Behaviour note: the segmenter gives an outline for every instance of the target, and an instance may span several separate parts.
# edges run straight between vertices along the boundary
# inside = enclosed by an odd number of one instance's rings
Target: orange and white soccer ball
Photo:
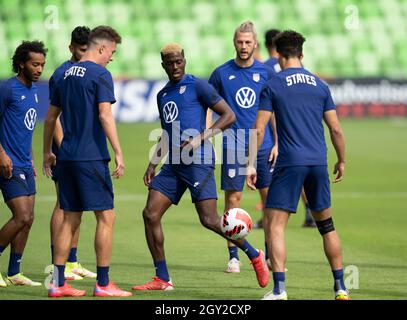
[[[220,225],[222,231],[227,238],[235,240],[243,238],[247,236],[251,230],[252,226],[252,220],[249,214],[244,210],[240,208],[232,208],[225,212],[222,217]]]

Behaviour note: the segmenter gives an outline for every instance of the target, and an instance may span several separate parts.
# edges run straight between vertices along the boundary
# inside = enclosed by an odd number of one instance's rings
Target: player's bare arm
[[[112,174],[112,178],[119,178],[123,176],[125,167],[122,152],[116,127],[115,119],[114,119],[110,102],[103,102],[99,104],[99,118],[104,131],[110,143],[115,154],[115,161],[116,167]]]
[[[56,122],[61,112],[60,108],[51,105],[48,109],[47,115],[44,122],[43,148],[43,174],[48,177],[52,177],[51,166],[55,165],[56,161],[56,157],[51,151],[53,135],[55,130]]]
[[[345,170],[345,141],[342,129],[339,120],[337,116],[336,110],[331,110],[324,113],[324,120],[329,129],[330,135],[331,140],[336,152],[338,160],[334,167],[333,173],[337,175],[333,182],[336,183],[342,181],[344,176]]]
[[[60,119],[60,115],[57,119],[55,127],[54,134],[53,138],[58,148],[60,148],[63,137],[63,131]]]
[[[271,118],[272,114],[271,112],[263,110],[259,110],[257,114],[256,120],[253,129],[257,130],[256,131],[256,135],[250,134],[249,149],[249,153],[247,171],[247,184],[250,189],[256,190],[255,184],[257,179],[257,174],[254,165],[258,151],[263,142],[265,130]]]
[[[276,124],[275,115],[273,112],[270,119],[270,121],[272,128],[274,140],[274,144],[272,149],[270,153],[269,159],[272,163],[273,168],[275,166],[278,155],[278,137]]]
[[[0,145],[0,175],[4,176],[5,178],[10,179],[12,175],[13,165],[12,161],[5,151],[1,144]]]
[[[159,139],[153,154],[150,160],[149,164],[143,177],[144,185],[149,186],[151,182],[155,175],[155,169],[162,159],[167,155],[169,148],[168,134],[167,134],[163,130],[163,132]]]

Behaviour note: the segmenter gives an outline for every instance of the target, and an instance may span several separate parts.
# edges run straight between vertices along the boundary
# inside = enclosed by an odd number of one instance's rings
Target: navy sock
[[[241,249],[246,253],[250,260],[259,256],[259,252],[254,248],[251,246],[247,240],[245,240],[241,248],[239,249]]]
[[[273,293],[276,294],[280,294],[285,291],[285,272],[273,272],[273,278],[274,284]]]
[[[238,260],[239,260],[238,253],[238,248],[235,246],[231,246],[233,247],[228,247],[229,255],[229,260],[233,259],[234,258]]]
[[[105,267],[103,267],[97,266],[97,282],[99,286],[107,286],[109,283],[109,266]]]
[[[308,221],[313,221],[313,219],[310,208],[309,207],[307,203],[305,206],[305,220]]]
[[[6,247],[0,246],[0,257],[4,251]]]
[[[343,269],[338,269],[340,270],[332,270],[333,275],[334,279],[334,289],[335,291],[342,290],[346,290],[346,288],[344,282],[344,274]]]
[[[54,275],[53,273],[54,284],[56,283],[57,286],[60,287],[64,285],[65,283],[65,278],[64,274],[65,270],[65,265],[54,265]]]
[[[77,248],[72,247],[70,250],[69,256],[67,261],[71,263],[77,262]]]
[[[54,264],[54,245],[51,245],[51,263]]]
[[[161,279],[167,282],[170,281],[169,273],[168,272],[166,262],[165,260],[161,261],[155,261],[154,264],[156,272],[156,276]]]
[[[8,277],[13,276],[19,273],[20,273],[20,266],[22,255],[21,253],[15,253],[11,252],[10,255],[8,270]]]
[[[267,260],[269,258],[267,246],[267,242],[265,242],[265,252],[264,250],[265,254],[265,259]]]

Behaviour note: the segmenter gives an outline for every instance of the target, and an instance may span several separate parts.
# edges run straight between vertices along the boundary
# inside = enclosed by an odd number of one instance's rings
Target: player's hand
[[[257,174],[256,169],[252,166],[247,166],[247,173],[246,171],[247,176],[247,180],[246,182],[248,187],[252,190],[256,190],[256,186],[255,186],[257,179]]]
[[[154,165],[150,163],[145,173],[143,178],[144,184],[148,187],[149,187],[151,182],[155,175],[155,167]]]
[[[272,162],[272,167],[274,167],[275,166],[278,155],[278,146],[276,145],[275,144],[271,150],[269,157],[269,161]]]
[[[333,174],[337,174],[336,178],[334,179],[333,183],[336,183],[342,181],[344,176],[345,170],[345,162],[337,162],[334,167],[334,169]]]
[[[9,179],[12,177],[13,165],[12,161],[5,151],[1,149],[0,154],[0,175],[8,179]]]
[[[43,158],[43,166],[42,171],[43,169],[43,173],[46,177],[51,178],[52,176],[52,172],[51,167],[56,165],[56,156],[51,152],[49,153],[44,153]]]
[[[115,161],[116,167],[112,174],[110,175],[115,179],[117,179],[124,175],[125,166],[122,154],[116,154],[115,157]]]

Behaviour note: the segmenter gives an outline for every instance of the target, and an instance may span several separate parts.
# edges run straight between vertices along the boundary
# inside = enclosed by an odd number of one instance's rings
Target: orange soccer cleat
[[[72,287],[69,284],[65,283],[63,287],[58,287],[53,284],[52,283],[48,291],[48,297],[54,298],[65,297],[78,297],[87,295],[85,290],[79,290]]]
[[[132,293],[127,291],[122,290],[118,287],[112,282],[109,282],[107,286],[100,286],[96,283],[94,288],[93,295],[93,296],[100,297],[125,297],[132,296]]]
[[[132,290],[140,291],[151,290],[161,290],[166,291],[175,289],[171,281],[167,282],[155,276],[154,278],[153,276],[153,281],[147,283],[143,285],[135,286],[132,287]]]
[[[262,250],[258,250],[259,252],[259,256],[251,260],[251,264],[252,264],[257,276],[258,284],[262,287],[266,287],[269,282],[270,277],[270,273],[266,262],[264,254]]]

